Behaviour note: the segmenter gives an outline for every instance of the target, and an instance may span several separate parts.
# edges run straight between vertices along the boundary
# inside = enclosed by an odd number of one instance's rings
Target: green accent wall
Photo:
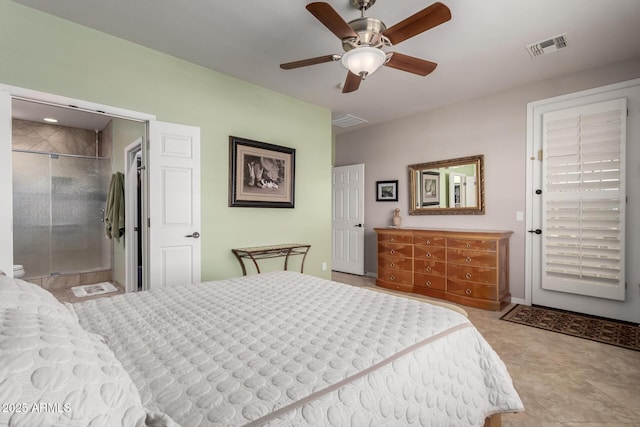
[[[331,272],[320,269],[323,262],[331,263],[331,175],[332,153],[331,116],[330,111],[232,77],[8,1],[0,1],[0,83],[155,115],[158,120],[201,127],[202,279],[210,280],[241,275],[241,269],[229,249],[236,247],[292,242],[312,244],[305,265],[305,273],[328,278]],[[296,148],[295,209],[228,208],[229,135],[236,136]],[[265,264],[267,270],[281,267],[275,259]]]

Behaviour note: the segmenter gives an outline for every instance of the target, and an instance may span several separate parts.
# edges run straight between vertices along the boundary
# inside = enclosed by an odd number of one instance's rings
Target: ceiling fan
[[[351,5],[361,11],[361,17],[349,22],[344,21],[331,5],[325,2],[314,2],[307,5],[306,9],[342,41],[342,46],[345,52],[343,55],[334,54],[281,64],[282,69],[288,70],[328,62],[341,60],[342,64],[349,70],[343,88],[342,93],[353,92],[359,88],[361,81],[374,72],[383,65],[422,76],[428,75],[436,68],[437,64],[429,61],[395,52],[385,52],[381,48],[395,45],[450,20],[451,12],[447,6],[439,2],[435,3],[388,28],[381,20],[363,15],[365,11],[374,4],[376,0],[350,0]]]

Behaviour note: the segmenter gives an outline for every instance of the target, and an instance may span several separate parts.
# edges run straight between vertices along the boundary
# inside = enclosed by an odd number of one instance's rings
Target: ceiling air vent
[[[554,37],[550,39],[529,45],[526,48],[528,52],[532,58],[544,55],[544,54],[553,52],[559,49],[567,47],[567,40],[566,33]]]
[[[338,116],[332,119],[332,124],[341,128],[345,128],[368,122],[369,121],[354,116],[349,114]]]

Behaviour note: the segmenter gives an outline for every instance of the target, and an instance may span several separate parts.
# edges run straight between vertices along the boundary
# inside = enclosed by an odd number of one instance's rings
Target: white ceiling
[[[280,69],[278,64],[324,55],[342,53],[340,41],[305,9],[305,3],[286,0],[253,0],[243,1],[209,0],[13,0],[20,3],[81,24],[329,109],[335,116],[349,114],[376,123],[532,82],[634,58],[640,57],[640,0],[441,0],[451,9],[452,17],[450,21],[389,49],[439,63],[434,73],[424,77],[384,67],[364,81],[357,92],[343,95],[337,86],[345,79],[346,71],[338,61],[287,71]],[[430,5],[434,1],[378,0],[365,14],[381,19],[388,27]],[[536,58],[530,58],[525,46],[567,33],[568,48]],[[360,12],[351,7],[348,0],[328,0],[347,22],[358,17]]]
[[[102,131],[113,117],[107,115],[84,111],[72,108],[56,106],[43,103],[35,102],[14,98],[12,101],[12,117],[18,119],[36,122],[44,122],[45,118],[55,119],[59,125],[76,128]]]

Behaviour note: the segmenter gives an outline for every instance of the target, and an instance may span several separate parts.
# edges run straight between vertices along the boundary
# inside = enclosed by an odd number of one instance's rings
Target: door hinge
[[[149,217],[147,220],[148,229],[149,228],[151,227],[151,222]]]
[[[543,159],[543,150],[541,149],[539,150],[538,151],[537,156],[537,160],[542,161]]]

